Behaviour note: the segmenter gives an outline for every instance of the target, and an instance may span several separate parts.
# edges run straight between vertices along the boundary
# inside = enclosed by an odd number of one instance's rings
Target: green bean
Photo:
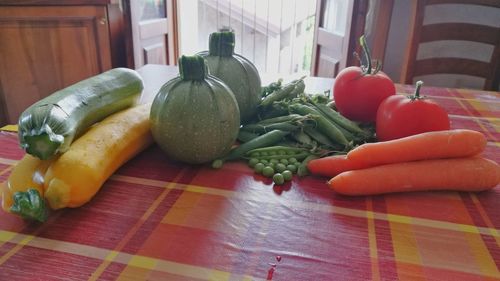
[[[261,156],[257,157],[259,160],[271,160],[275,159],[278,160],[283,159],[287,159],[291,156],[293,156],[295,159],[300,160],[305,158],[311,154],[311,153],[308,152],[307,151],[299,153],[292,155],[272,155],[274,156],[269,155],[265,156]]]
[[[282,85],[282,83],[283,79],[281,78],[277,81],[273,82],[266,86],[262,88],[262,96],[266,96],[277,90],[281,89]]]
[[[254,133],[247,131],[239,130],[238,134],[237,139],[242,142],[247,142],[259,136],[259,134]]]
[[[333,142],[326,136],[322,133],[317,130],[316,129],[309,126],[307,126],[303,128],[304,132],[318,143],[318,144],[332,147],[336,147],[337,145]]]
[[[303,104],[293,104],[288,107],[293,111],[293,112],[304,115],[308,114],[313,115],[317,123],[317,128],[324,134],[332,140],[345,146],[349,146],[349,142],[346,138],[334,123],[330,121],[319,113],[318,111],[311,107]]]
[[[283,122],[279,123],[276,123],[267,125],[253,124],[249,124],[244,126],[239,130],[241,131],[245,131],[253,133],[264,133],[269,132],[275,130],[287,131],[289,132],[297,130],[299,127],[295,125],[294,125],[290,122]]]
[[[270,118],[261,120],[256,123],[256,124],[265,125],[269,125],[269,124],[285,122],[300,120],[304,118],[304,116],[297,114],[286,114],[288,115],[284,115]]]
[[[302,144],[311,145],[313,145],[313,141],[309,135],[307,134],[302,130],[300,130],[293,132],[291,135],[296,141]]]
[[[264,107],[271,105],[273,102],[278,101],[284,98],[291,92],[292,92],[295,87],[295,83],[294,82],[290,82],[282,87],[281,89],[277,90],[272,93],[268,95],[262,100],[260,105]]]
[[[282,150],[286,152],[290,152],[289,151],[296,153],[304,152],[305,150],[301,148],[296,147],[284,146],[267,146],[269,147],[264,147],[253,149],[247,152],[246,154],[248,155],[252,155],[255,153],[260,153],[264,152],[268,153],[272,151],[276,151],[275,152]]]
[[[287,98],[291,98],[289,99],[295,98],[300,94],[304,92],[305,88],[305,84],[303,80],[302,80],[303,78],[296,83],[296,84],[294,89],[288,94]]]
[[[302,161],[297,170],[297,175],[301,177],[308,175],[310,173],[308,169],[307,170],[307,165],[309,162],[310,161],[314,159],[318,159],[319,157],[315,155],[310,155]]]
[[[265,107],[258,107],[258,111],[259,111],[258,115],[258,119],[263,120],[261,119],[265,119],[286,115],[290,114],[289,113],[287,106],[284,105],[279,103],[273,103],[272,105],[264,108]]]
[[[304,91],[305,87],[303,80],[306,76],[304,76],[299,79],[290,82],[285,85],[280,89],[275,91],[264,98],[261,102],[261,106],[265,107],[270,105],[277,101],[284,100],[282,99],[288,98],[292,98],[300,93]]]
[[[356,123],[346,118],[336,111],[334,110],[330,107],[324,104],[312,103],[316,108],[328,118],[345,129],[352,133],[364,135],[367,133],[359,127]]]
[[[254,149],[263,147],[270,146],[278,142],[290,133],[288,132],[277,130],[272,131],[264,134],[256,138],[242,144],[230,150],[229,154],[221,159],[215,160],[212,166],[216,163],[215,168],[222,166],[222,163],[217,162],[219,161],[232,160],[240,158],[244,155],[249,151]]]

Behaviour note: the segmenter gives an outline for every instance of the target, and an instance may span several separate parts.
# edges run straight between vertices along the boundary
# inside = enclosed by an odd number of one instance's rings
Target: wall
[[[394,3],[389,32],[387,42],[383,70],[393,81],[400,82],[401,68],[402,67],[405,55],[409,33],[411,6],[411,0],[396,0]]]

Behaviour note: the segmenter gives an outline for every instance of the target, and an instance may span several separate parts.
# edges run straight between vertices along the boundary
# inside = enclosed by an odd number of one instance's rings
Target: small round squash
[[[211,74],[222,80],[233,92],[237,100],[240,112],[240,118],[242,123],[246,123],[256,116],[261,97],[261,80],[258,72],[255,66],[249,60],[242,56],[234,53],[235,39],[234,32],[225,30],[210,34],[209,41],[209,50],[199,53],[200,56],[204,57],[206,61]]]
[[[240,115],[238,105],[233,93],[222,81],[208,74],[207,67],[203,58],[199,56],[182,56],[179,60],[179,69],[180,75],[162,86],[152,103],[150,118],[152,135],[159,146],[169,157],[182,162],[193,164],[207,163],[223,156],[229,152],[236,139],[240,124]]]

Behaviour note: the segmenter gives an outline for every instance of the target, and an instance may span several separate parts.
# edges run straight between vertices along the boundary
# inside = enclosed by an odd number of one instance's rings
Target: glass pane
[[[139,0],[139,5],[141,13],[141,20],[147,20],[151,19],[166,18],[165,0]]]
[[[346,26],[347,16],[347,1],[343,0],[326,0],[324,10],[323,8],[324,13],[322,19],[322,27],[332,32],[334,32],[340,35],[344,35]]]

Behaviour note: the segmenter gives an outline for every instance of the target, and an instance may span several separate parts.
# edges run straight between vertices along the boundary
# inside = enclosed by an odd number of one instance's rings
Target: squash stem
[[[179,70],[181,79],[185,81],[200,81],[205,79],[208,72],[208,68],[206,64],[204,59],[200,56],[196,55],[192,56],[184,56],[184,55],[179,58]]]
[[[10,209],[12,213],[20,215],[24,219],[36,220],[40,222],[46,222],[48,215],[48,211],[44,200],[37,189],[30,188],[24,192],[18,192],[14,193],[13,198],[13,204]]]
[[[222,30],[219,32],[215,32],[210,34],[209,41],[209,55],[216,56],[228,57],[233,55],[234,53],[235,41],[235,37],[234,32],[226,30]]]
[[[22,147],[27,153],[35,156],[40,159],[44,160],[48,159],[54,155],[58,152],[60,147],[64,141],[64,136],[54,133],[46,123],[38,132],[34,132],[30,135],[24,135],[24,141]]]

